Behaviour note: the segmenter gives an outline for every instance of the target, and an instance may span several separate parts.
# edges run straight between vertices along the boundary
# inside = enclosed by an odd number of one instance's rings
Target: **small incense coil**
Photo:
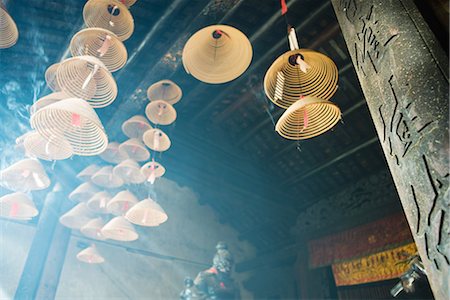
[[[19,36],[19,33],[16,24],[13,19],[6,10],[3,4],[0,2],[0,49],[10,48],[16,44]]]
[[[121,177],[118,176],[113,173],[113,167],[111,166],[106,166],[102,168],[91,177],[92,182],[99,186],[107,188],[117,188],[123,185],[124,183]]]
[[[116,83],[110,72],[100,60],[94,57],[85,55],[69,58],[60,63],[56,75],[58,84],[63,92],[74,97],[86,100],[92,107],[97,108],[108,106],[116,99],[118,91]]]
[[[13,191],[27,192],[46,189],[50,186],[51,182],[42,165],[37,159],[23,159],[11,165],[5,169],[0,172],[0,182],[1,186]]]
[[[122,130],[125,135],[131,139],[136,138],[142,141],[143,135],[147,130],[152,129],[152,127],[145,118],[145,117],[138,115],[136,115],[125,121],[122,125]]]
[[[72,56],[82,56],[87,55],[95,57],[102,61],[110,72],[114,72],[122,68],[126,64],[128,55],[124,45],[117,37],[114,33],[102,28],[87,28],[78,32],[72,39],[70,45],[70,49]]]
[[[100,155],[101,158],[107,162],[115,164],[117,164],[124,160],[128,158],[128,155],[119,149],[120,144],[116,142],[110,142],[106,148]]]
[[[85,202],[81,202],[68,211],[59,218],[59,222],[66,227],[73,229],[79,229],[82,227],[93,218],[95,217],[94,213],[90,210],[88,208]]]
[[[56,75],[57,70],[60,64],[58,63],[56,63],[47,68],[47,69],[45,73],[45,78],[47,85],[53,92],[57,92],[61,91],[61,89],[57,82]]]
[[[97,213],[105,214],[108,213],[107,206],[112,197],[109,193],[105,191],[101,191],[94,194],[87,202],[87,204],[88,208]]]
[[[300,96],[314,96],[325,100],[329,100],[333,96],[337,89],[338,77],[338,71],[336,66],[332,60],[326,56],[318,52],[307,49],[289,51],[277,58],[266,73],[264,80],[264,89],[267,96],[272,102],[278,106],[286,109],[295,102],[300,99]],[[299,56],[309,67],[303,72],[297,62]]]
[[[47,139],[40,134],[41,133],[35,131],[31,131],[24,136],[23,141],[24,148],[27,155],[31,157],[38,158],[44,160],[52,161],[57,160],[63,160],[71,157],[73,154],[72,148],[69,142],[60,136],[51,137]]]
[[[174,109],[172,105],[163,100],[156,100],[149,103],[146,108],[145,112],[147,117],[153,124],[166,125],[170,125],[176,120],[177,116],[176,110]]]
[[[124,180],[125,183],[138,184],[143,183],[146,179],[144,175],[142,174],[141,169],[138,163],[132,159],[128,159],[121,162],[121,163],[114,167],[113,172],[116,175],[120,177]]]
[[[81,180],[85,181],[89,181],[91,179],[92,175],[96,173],[101,167],[95,164],[91,164],[84,169],[78,173],[76,177]]]
[[[72,98],[69,95],[63,92],[54,92],[37,100],[30,108],[30,115],[34,114],[35,112],[44,107],[64,99]]]
[[[27,194],[20,192],[9,194],[0,197],[0,216],[11,219],[22,220],[30,220],[39,214],[39,212],[35,206],[34,202],[29,197]]]
[[[138,240],[139,236],[134,227],[131,223],[122,216],[118,216],[109,221],[102,229],[102,235],[109,239],[120,241],[131,241]]]
[[[68,196],[70,200],[80,202],[85,202],[89,200],[92,196],[99,192],[99,190],[96,186],[89,182],[86,182],[81,184],[71,192]]]
[[[135,205],[126,213],[126,217],[131,223],[142,226],[154,227],[160,225],[168,220],[168,216],[161,206],[152,199],[148,198],[139,202]]]
[[[194,77],[203,82],[214,84],[218,84],[228,82],[240,76],[247,69],[251,62],[253,53],[251,44],[247,37],[240,31],[233,27],[225,25],[213,25],[204,28],[196,32],[187,42],[183,50],[182,59],[185,70]]]
[[[151,85],[147,90],[147,96],[150,101],[159,100],[163,100],[173,105],[181,100],[182,96],[182,91],[180,87],[171,80],[161,80]]]
[[[161,152],[165,151],[169,149],[171,145],[171,142],[169,138],[164,132],[159,129],[154,128],[154,129],[149,130],[144,133],[143,140],[146,146],[150,148],[151,150]]]
[[[326,100],[320,99],[316,97],[309,96],[301,99],[296,102],[286,110],[277,122],[275,130],[282,136],[291,140],[301,140],[311,138],[319,135],[331,129],[341,118],[341,112],[338,106],[331,102]]]
[[[126,190],[125,190],[116,194],[108,203],[107,208],[108,212],[114,215],[118,216],[125,215],[128,210],[133,206],[139,202],[139,201],[134,194]]]
[[[132,34],[134,30],[134,20],[126,5],[122,4],[120,1],[112,0],[89,0],[85,5],[83,11],[83,17],[87,27],[98,27],[106,29],[114,33],[122,41],[127,40]]]
[[[163,176],[164,175],[166,170],[165,169],[160,163],[153,161],[152,161],[145,164],[141,167],[141,171],[144,176],[150,181],[151,176],[155,177],[153,178],[155,179]],[[153,172],[153,176],[152,174]]]
[[[104,262],[105,260],[98,252],[96,248],[97,247],[91,246],[79,252],[76,257],[80,261],[85,263],[94,264],[99,264]]]
[[[66,139],[71,145],[74,154],[84,156],[90,156],[102,153],[106,148],[108,144],[108,139],[100,120],[92,107],[85,100],[74,98],[68,98],[49,105],[39,110],[31,116],[30,122],[32,127],[48,140],[56,138]]]
[[[80,232],[85,236],[92,239],[99,240],[106,240],[106,238],[101,234],[101,230],[104,226],[107,223],[101,219],[103,218],[94,218],[96,219],[92,219],[80,228]]]
[[[127,157],[134,160],[135,161],[144,161],[148,159],[149,159],[150,155],[149,151],[146,148],[142,143],[141,141],[136,138],[135,138],[127,140],[119,145],[119,151],[123,152]]]

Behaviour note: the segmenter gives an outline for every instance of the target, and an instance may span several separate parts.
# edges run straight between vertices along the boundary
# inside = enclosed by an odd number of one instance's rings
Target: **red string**
[[[280,0],[281,4],[281,14],[284,15],[287,13],[288,9],[286,2],[286,0]]]

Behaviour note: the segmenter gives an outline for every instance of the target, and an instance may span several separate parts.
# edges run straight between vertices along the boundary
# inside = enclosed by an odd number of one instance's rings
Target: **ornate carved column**
[[[448,60],[414,4],[412,0],[332,0],[333,5],[365,96],[392,175],[413,235],[426,269],[431,286],[436,299],[449,299],[450,291],[450,228],[449,155],[449,103]]]

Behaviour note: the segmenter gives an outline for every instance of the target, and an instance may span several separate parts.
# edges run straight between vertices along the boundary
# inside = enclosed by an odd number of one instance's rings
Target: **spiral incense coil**
[[[35,112],[44,107],[64,99],[70,98],[70,96],[63,92],[55,92],[41,98],[36,101],[30,108],[30,115],[34,114]]]
[[[59,63],[55,63],[48,67],[45,73],[45,78],[47,85],[53,92],[57,92],[61,91],[61,89],[57,82],[56,75],[57,70],[60,64]]]
[[[180,87],[171,80],[161,80],[151,85],[147,90],[147,96],[150,101],[159,100],[163,100],[167,102],[172,105],[180,101],[182,97],[182,91]]]
[[[46,189],[50,186],[51,182],[42,165],[39,160],[35,159],[24,159],[19,161],[8,167],[0,172],[0,185],[10,190],[15,191],[26,192]]]
[[[101,167],[95,164],[91,164],[78,173],[76,177],[81,180],[85,181],[89,181],[91,179],[92,175],[99,171]]]
[[[182,59],[185,70],[194,77],[203,82],[214,84],[218,84],[228,82],[240,76],[247,69],[251,62],[253,53],[251,44],[247,37],[240,31],[233,27],[225,25],[213,25],[204,28],[196,32],[187,42],[183,50]]]
[[[98,252],[94,246],[91,246],[79,252],[76,256],[79,261],[90,264],[100,264],[104,262],[105,260]]]
[[[85,202],[81,202],[62,215],[59,219],[59,222],[64,226],[73,229],[79,229],[81,228],[92,219],[96,216],[87,206]]]
[[[144,161],[150,158],[150,154],[149,152],[139,139],[135,138],[133,138],[124,142],[119,145],[119,150],[123,153],[129,158],[135,161]]]
[[[80,202],[84,202],[88,201],[91,197],[100,191],[97,186],[89,182],[85,182],[81,184],[71,192],[68,196],[70,200]]]
[[[141,167],[141,171],[147,179],[148,178],[153,174],[153,175],[155,178],[162,177],[165,173],[166,170],[165,169],[160,163],[153,161],[152,161],[145,164]]]
[[[56,75],[58,84],[63,91],[73,97],[80,98],[88,101],[91,106],[95,108],[105,107],[113,102],[117,96],[118,91],[116,83],[110,72],[100,60],[91,56],[78,56],[67,59],[60,63]]]
[[[150,130],[149,130],[144,133],[143,140],[146,146],[150,148],[151,150],[161,152],[165,151],[169,149],[171,145],[171,142],[169,138],[164,132],[159,129],[152,129]]]
[[[289,51],[277,58],[266,73],[264,80],[264,87],[267,97],[276,105],[286,109],[291,105],[300,99],[300,96],[314,96],[325,100],[329,100],[333,96],[337,89],[338,77],[338,71],[336,66],[332,60],[326,56],[318,52],[307,49]]]
[[[44,138],[39,132],[33,131],[30,132],[24,137],[23,144],[26,152],[29,156],[41,159],[50,161],[57,160],[63,160],[71,157],[73,154],[72,148],[69,142],[60,136],[48,139]]]
[[[20,220],[30,220],[39,214],[39,212],[36,207],[33,201],[27,194],[20,192],[9,194],[0,197],[0,216],[11,219]]]
[[[111,166],[106,166],[102,168],[91,177],[91,181],[95,184],[102,187],[109,188],[117,188],[123,185],[124,183],[121,177],[118,176],[113,173],[113,167]]]
[[[106,148],[100,155],[101,158],[107,162],[115,164],[117,164],[128,158],[128,155],[122,151],[119,150],[119,148],[120,144],[116,142],[110,142]]]
[[[338,106],[329,101],[318,98],[317,97],[307,96],[297,101],[285,111],[278,121],[275,130],[282,136],[291,140],[301,140],[311,138],[319,135],[331,129],[341,118],[341,112]]]
[[[104,64],[110,72],[114,72],[122,68],[126,64],[128,55],[124,45],[117,37],[114,33],[102,28],[87,28],[78,32],[72,39],[70,45],[70,49],[72,56],[78,56],[89,55],[97,58],[104,63]]]
[[[138,240],[139,236],[134,227],[131,223],[122,216],[118,216],[109,221],[102,229],[101,232],[103,236],[109,239],[120,241],[131,241]]]
[[[160,225],[168,220],[168,215],[160,205],[156,202],[150,198],[141,201],[132,207],[125,215],[126,219],[132,223],[137,225],[151,227],[155,227]]]
[[[114,33],[122,41],[127,40],[132,34],[134,30],[134,20],[126,5],[119,1],[113,0],[89,0],[85,5],[83,11],[83,17],[87,27],[98,27],[106,29]]]
[[[145,112],[147,117],[153,124],[166,125],[170,125],[176,120],[177,116],[176,110],[174,109],[172,105],[163,100],[156,100],[149,103],[146,108]]]
[[[39,110],[31,116],[30,122],[32,127],[48,140],[53,140],[58,138],[67,140],[72,147],[72,150],[75,155],[88,156],[96,155],[102,153],[106,148],[108,144],[108,138],[99,118],[93,108],[85,100],[74,98],[69,98],[57,102],[47,106]]]
[[[80,228],[81,233],[85,236],[92,239],[99,240],[106,240],[106,238],[101,234],[101,230],[106,223],[103,219],[99,217],[99,218],[92,219]]]
[[[105,191],[101,191],[93,195],[87,202],[87,204],[88,208],[97,213],[105,214],[108,213],[107,209],[107,205],[111,199],[112,197],[109,193]]]
[[[139,115],[135,115],[126,121],[122,124],[122,130],[125,135],[131,139],[134,138],[138,138],[136,139],[142,140],[144,132],[150,129],[152,129],[152,127],[148,122],[145,117]]]
[[[15,45],[19,37],[19,33],[16,25],[14,21],[7,11],[3,4],[0,1],[0,49],[10,48]]]
[[[139,202],[135,195],[127,190],[125,190],[118,193],[108,202],[107,209],[111,214],[119,216],[124,215],[125,215],[128,210],[133,206]]]
[[[131,159],[128,159],[121,162],[121,163],[114,167],[113,172],[116,175],[120,177],[124,180],[125,183],[138,184],[140,184],[144,182],[146,178],[145,177],[142,173],[139,164],[135,161]]]

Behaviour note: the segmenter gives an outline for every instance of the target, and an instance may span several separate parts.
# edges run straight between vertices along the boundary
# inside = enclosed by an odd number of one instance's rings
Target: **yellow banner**
[[[353,285],[379,281],[397,278],[407,270],[409,266],[405,263],[398,263],[417,253],[417,249],[414,243],[412,243],[394,249],[388,250],[357,259],[332,265],[333,272],[335,280],[337,286]]]

